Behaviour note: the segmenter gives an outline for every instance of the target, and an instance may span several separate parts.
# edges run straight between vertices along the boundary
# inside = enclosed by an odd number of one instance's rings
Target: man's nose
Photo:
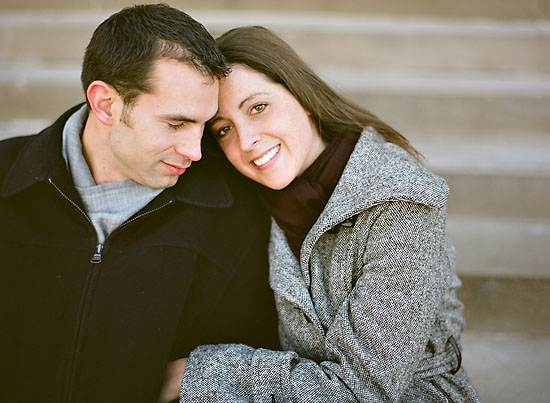
[[[200,160],[202,156],[201,149],[201,141],[203,132],[203,128],[197,128],[190,133],[188,132],[183,134],[182,139],[176,144],[174,148],[177,153],[195,162]]]

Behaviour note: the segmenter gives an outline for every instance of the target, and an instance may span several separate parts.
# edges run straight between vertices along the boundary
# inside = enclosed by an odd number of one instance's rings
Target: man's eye
[[[257,104],[252,107],[252,112],[255,113],[259,113],[266,109],[266,104]]]
[[[185,124],[185,122],[179,122],[181,123],[171,124],[173,123],[168,123],[168,127],[173,130],[176,130],[182,128]]]

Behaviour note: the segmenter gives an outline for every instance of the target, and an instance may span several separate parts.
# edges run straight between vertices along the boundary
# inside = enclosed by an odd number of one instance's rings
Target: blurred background
[[[264,25],[281,35],[329,83],[398,129],[424,154],[430,167],[448,181],[451,191],[448,207],[448,227],[457,250],[457,270],[463,282],[459,295],[465,305],[464,364],[484,402],[550,402],[550,205],[550,0],[318,0],[292,0],[270,1],[243,0],[171,1],[167,3],[188,12],[216,36],[235,26]],[[101,1],[71,0],[1,0],[0,13],[0,139],[37,132],[71,106],[84,100],[79,79],[81,58],[93,29],[110,14],[135,2],[120,0]]]

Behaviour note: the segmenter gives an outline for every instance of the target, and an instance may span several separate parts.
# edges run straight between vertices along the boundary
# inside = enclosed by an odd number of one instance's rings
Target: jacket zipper
[[[159,210],[171,204],[172,199],[165,204],[154,209],[143,213],[123,223],[112,231],[109,237],[115,232],[132,222],[143,217]],[[97,264],[102,262],[102,252],[105,245],[101,243],[98,243],[95,252],[92,256],[90,263]]]
[[[50,177],[48,180],[61,195],[83,215],[90,224],[95,232],[95,228],[92,221],[83,209],[66,195],[53,181]],[[152,210],[143,213],[126,221],[116,228],[111,234],[118,230],[135,221],[141,218],[157,211],[171,204],[174,200],[169,200],[168,202]],[[102,259],[102,252],[104,248],[104,244],[100,243],[97,243],[96,248],[89,262],[95,264],[101,263]]]
[[[66,195],[53,181],[49,176],[48,180],[57,191],[72,205],[84,216],[91,226],[95,233],[95,228],[92,221],[83,209]],[[90,260],[90,263],[94,263],[96,264],[101,262],[101,253],[103,249],[103,244],[98,243],[94,252]]]
[[[143,217],[153,213],[159,210],[164,208],[173,203],[173,200],[169,200],[168,202],[160,206],[153,209],[140,214],[124,222],[116,228],[111,232],[111,235],[131,223]],[[101,249],[100,252],[101,254]]]
[[[67,381],[65,385],[64,397],[63,402],[69,402],[72,400],[74,377],[75,377],[74,368],[76,364],[79,353],[79,341],[81,337],[81,330],[89,298],[94,280],[96,276],[97,270],[90,270],[87,276],[85,288],[80,301],[78,315],[75,329],[73,337],[72,353],[67,371]],[[58,193],[83,215],[89,223],[95,232],[95,228],[91,220],[82,208],[71,199],[55,184],[51,178],[48,178],[48,180]],[[103,245],[99,243],[98,244],[95,251],[90,260],[91,263],[99,263],[101,260],[101,253]]]
[[[64,400],[66,402],[71,402],[74,386],[74,367],[76,363],[79,350],[79,341],[81,337],[81,331],[83,319],[87,310],[88,303],[92,289],[92,285],[96,276],[97,270],[93,270],[88,275],[86,288],[81,299],[77,328],[73,341],[73,351],[70,365],[68,371],[68,381],[66,385]],[[83,215],[90,224],[95,232],[95,226],[84,210],[64,193],[53,181],[49,176],[48,181],[57,191],[65,199]],[[115,229],[111,234],[134,221],[159,210],[171,204],[174,200],[169,200],[168,202],[152,210],[143,213],[125,222]],[[89,263],[96,264],[101,263],[104,244],[98,242],[95,249]]]
[[[111,235],[129,224],[141,218],[157,211],[171,204],[174,201],[170,200],[168,202],[154,209],[145,212],[126,221],[113,230],[109,235],[107,239],[111,237]],[[98,243],[95,251],[91,258],[90,263],[97,264],[102,262],[102,253],[104,248],[104,244]]]
[[[92,256],[90,263],[96,264],[101,263],[102,259],[102,255],[103,245],[104,244],[98,243],[96,247],[96,251],[95,252]]]

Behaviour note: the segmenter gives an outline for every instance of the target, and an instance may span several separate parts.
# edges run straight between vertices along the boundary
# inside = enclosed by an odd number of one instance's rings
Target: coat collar
[[[373,128],[366,128],[362,133],[335,189],[324,209],[304,240],[301,251],[301,267],[306,267],[314,245],[322,234],[339,223],[377,204],[388,201],[404,200],[439,208],[445,205],[448,195],[448,186],[443,179],[432,173],[406,151],[392,143],[386,142]]]
[[[11,196],[24,190],[39,182],[46,181],[50,178],[64,187],[74,187],[73,183],[62,155],[62,132],[67,119],[83,105],[79,104],[67,111],[50,126],[37,135],[30,138],[13,163],[0,189],[0,197]],[[166,190],[175,200],[202,207],[223,208],[230,207],[234,201],[227,183],[221,172],[222,166],[225,162],[205,150],[205,159],[192,165],[188,172],[181,176],[175,186]]]

